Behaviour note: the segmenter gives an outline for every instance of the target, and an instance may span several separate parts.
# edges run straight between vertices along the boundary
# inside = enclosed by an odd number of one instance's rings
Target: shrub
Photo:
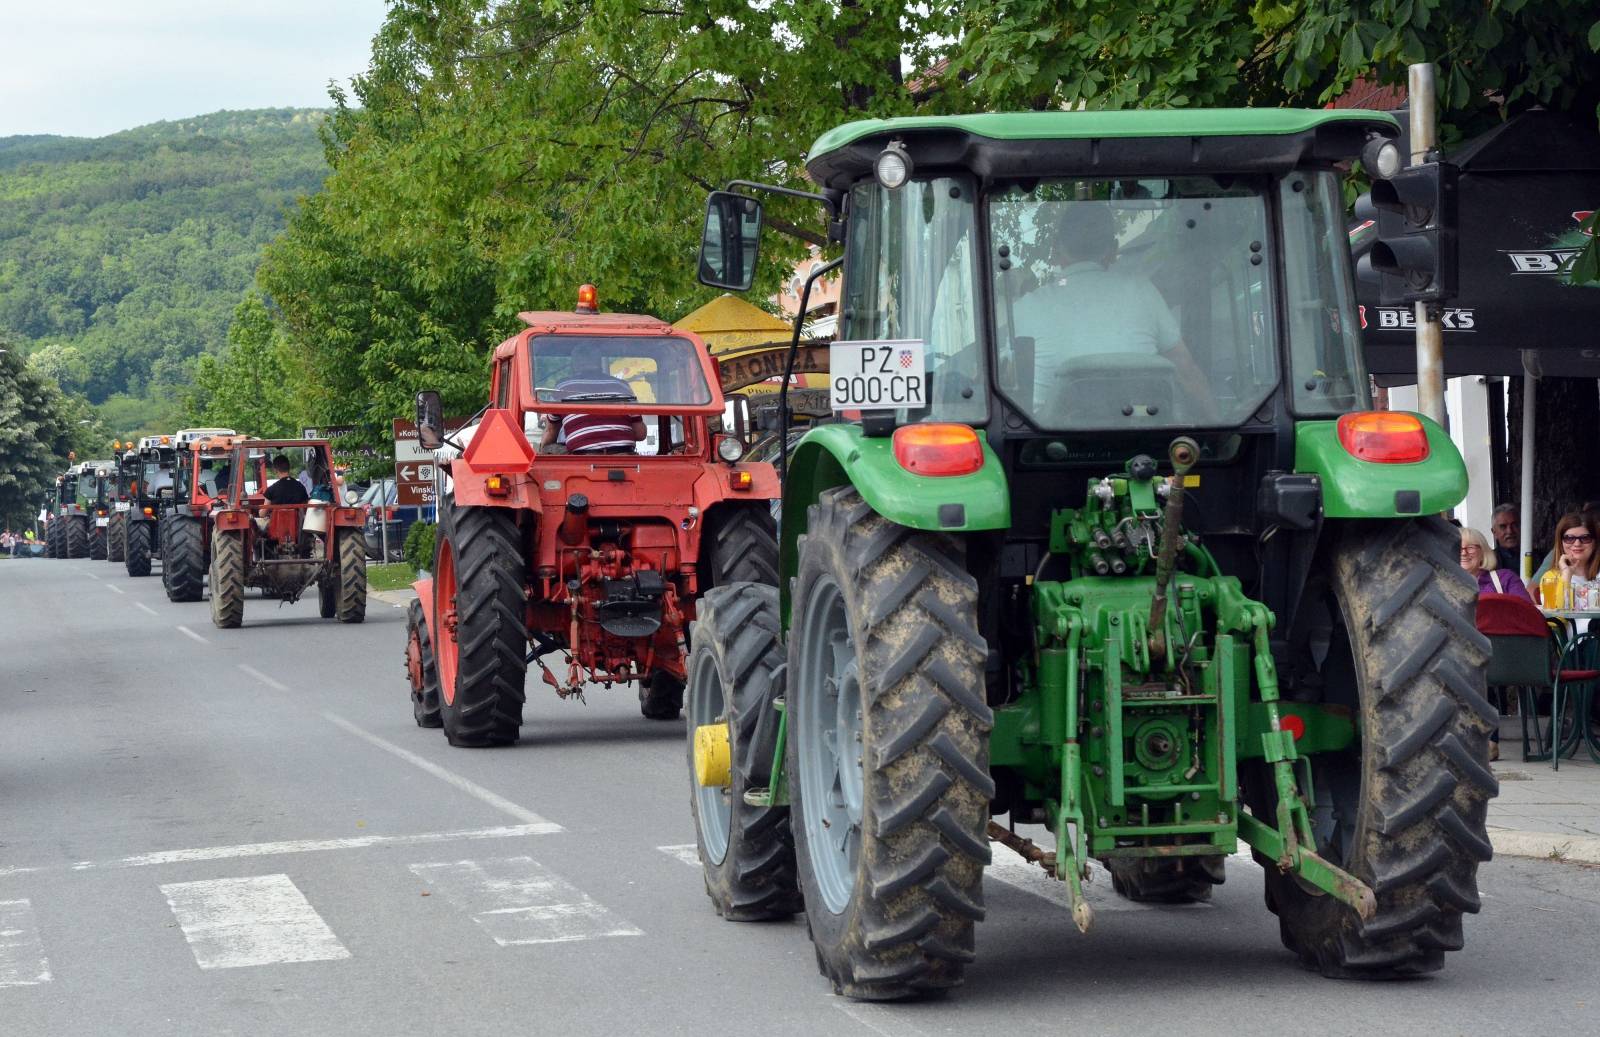
[[[436,524],[419,521],[412,524],[407,534],[403,549],[404,558],[412,566],[413,570],[422,570],[431,569],[434,558]]]

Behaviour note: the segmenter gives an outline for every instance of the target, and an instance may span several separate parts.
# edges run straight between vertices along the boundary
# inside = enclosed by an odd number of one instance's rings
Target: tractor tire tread
[[[443,724],[440,715],[440,694],[436,660],[420,600],[412,599],[407,608],[408,636],[411,631],[417,632],[421,656],[421,669],[422,689],[412,688],[411,693],[414,709],[414,718],[417,726],[424,728],[438,728]],[[408,669],[408,683],[410,682],[409,659],[404,659]]]
[[[364,621],[368,595],[368,580],[366,568],[366,545],[364,531],[357,529],[343,529],[337,535],[338,582],[334,617],[340,623],[360,623]]]
[[[151,523],[143,521],[127,523],[126,528],[124,563],[127,574],[131,577],[140,577],[149,576],[151,569]]]
[[[712,587],[729,585],[738,582],[751,582],[774,586],[778,585],[778,547],[775,521],[765,502],[758,504],[727,504],[713,512],[706,538],[711,554],[708,570]]]
[[[215,529],[213,536],[210,576],[210,599],[212,619],[215,626],[226,629],[237,628],[242,624],[245,593],[245,556],[243,534]]]
[[[454,703],[442,703],[441,713],[447,740],[456,747],[475,748],[514,744],[518,739],[525,696],[526,660],[526,559],[521,536],[513,512],[496,508],[446,505],[442,539],[448,539],[455,554],[457,589],[458,657]]]
[[[182,516],[175,516],[165,521],[171,524],[163,554],[163,566],[169,599],[175,602],[191,602],[201,600],[206,569],[201,523],[198,519]]]

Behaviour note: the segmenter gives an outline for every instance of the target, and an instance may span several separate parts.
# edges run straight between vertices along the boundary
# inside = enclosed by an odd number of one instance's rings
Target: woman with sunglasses
[[[1600,574],[1600,553],[1597,549],[1597,540],[1600,536],[1600,528],[1591,514],[1574,512],[1563,515],[1556,525],[1555,543],[1557,547],[1556,564],[1559,573],[1570,580],[1594,581]]]

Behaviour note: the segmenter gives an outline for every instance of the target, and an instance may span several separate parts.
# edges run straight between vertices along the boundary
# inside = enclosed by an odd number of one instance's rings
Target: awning
[[[783,367],[793,334],[793,325],[733,295],[725,294],[676,321],[673,327],[700,335],[718,362],[724,392],[742,391],[750,395],[777,392],[781,384]],[[795,363],[796,383],[800,388],[826,389],[827,345],[808,338],[803,340]]]
[[[1522,374],[1521,350],[1538,350],[1543,375],[1600,377],[1600,286],[1571,286],[1565,274],[1586,240],[1577,223],[1600,205],[1600,136],[1594,126],[1557,113],[1534,111],[1516,117],[1445,156],[1459,167],[1459,295],[1443,311],[1446,376]],[[1380,305],[1378,284],[1358,279],[1357,286],[1368,367],[1382,385],[1406,384],[1415,380],[1414,307]],[[1372,244],[1371,229],[1354,227],[1351,246],[1358,259]]]

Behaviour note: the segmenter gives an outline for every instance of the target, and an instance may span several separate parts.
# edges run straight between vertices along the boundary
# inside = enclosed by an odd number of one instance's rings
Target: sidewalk
[[[1520,724],[1515,716],[1502,719],[1501,759],[1491,766],[1500,782],[1499,796],[1490,802],[1488,816],[1489,832],[1495,853],[1512,856],[1553,857],[1600,865],[1600,768],[1583,749],[1574,758],[1562,760],[1559,771],[1553,771],[1549,762],[1521,762]]]

